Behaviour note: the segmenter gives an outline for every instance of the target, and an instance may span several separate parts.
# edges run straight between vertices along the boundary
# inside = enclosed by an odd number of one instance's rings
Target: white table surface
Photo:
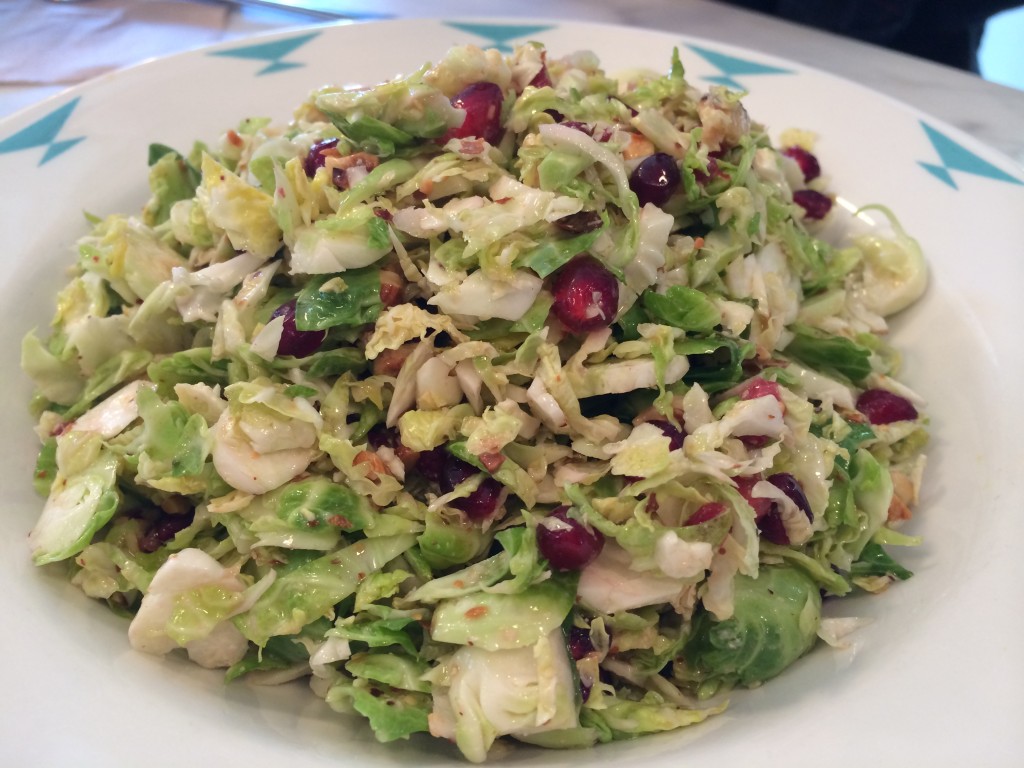
[[[335,7],[356,17],[474,17],[491,16],[569,19],[623,24],[696,35],[787,58],[849,79],[917,108],[960,129],[1024,165],[1024,92],[988,82],[975,75],[707,0],[432,0],[336,0]],[[232,7],[215,33],[223,40],[321,21],[303,13],[249,7]],[[0,118],[60,91],[69,84],[1,82],[0,87]],[[132,0],[83,0],[82,7],[100,10],[130,5]],[[182,51],[197,46],[196,40],[176,29],[176,42]],[[15,41],[20,30],[8,26],[0,30],[0,51],[5,38]],[[53,13],[56,4],[39,0],[35,13]],[[60,50],[60,56],[74,56],[74,45]],[[201,30],[203,43],[210,39],[210,30]],[[161,29],[147,29],[144,34],[161,35]],[[192,0],[183,0],[183,10]]]

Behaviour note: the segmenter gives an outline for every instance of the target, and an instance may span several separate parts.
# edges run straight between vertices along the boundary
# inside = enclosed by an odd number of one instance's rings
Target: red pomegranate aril
[[[465,497],[453,500],[451,506],[464,512],[470,519],[481,520],[491,515],[497,508],[502,488],[501,484],[490,477],[485,477],[477,488]],[[443,493],[449,493],[458,485],[481,473],[476,467],[445,452],[437,479],[440,488]],[[422,465],[423,457],[430,451],[420,455],[418,467]],[[444,451],[440,448],[435,450]]]
[[[705,185],[717,178],[729,179],[730,175],[724,172],[719,165],[718,161],[723,158],[725,154],[725,150],[717,150],[708,153],[707,170],[703,171],[698,169],[694,169],[694,177],[699,184]]]
[[[646,513],[652,516],[656,515],[660,507],[656,493],[650,493],[647,498],[645,509]]]
[[[542,66],[541,70],[534,77],[529,83],[528,85],[538,88],[549,87],[553,85],[546,66]]]
[[[698,169],[694,170],[694,176],[698,184],[705,185],[718,176],[722,174],[715,158],[709,157],[707,165],[707,171],[703,171]]]
[[[571,627],[567,641],[568,648],[574,660],[579,661],[590,653],[594,651],[595,649],[590,637],[589,629],[577,627]]]
[[[664,435],[670,439],[669,450],[677,450],[682,448],[686,435],[685,431],[681,430],[666,420],[654,420],[647,423],[658,427]]]
[[[757,476],[741,476],[735,478],[740,493],[754,511],[756,524],[761,536],[768,541],[777,544],[786,545],[790,543],[779,509],[779,505],[770,498],[755,497],[752,495],[754,486],[764,478]]]
[[[619,284],[615,276],[596,259],[590,256],[582,256],[574,259],[563,266],[555,273],[552,285],[553,302],[552,311],[570,333],[582,334],[610,326],[614,320],[618,308]]]
[[[166,515],[157,520],[138,541],[139,549],[145,553],[152,553],[159,549],[163,544],[172,539],[177,533],[191,525],[194,520],[194,511],[187,514],[179,515]]]
[[[789,545],[790,541],[777,505],[773,504],[771,509],[768,513],[757,519],[757,526],[761,537],[770,542],[779,545]]]
[[[782,154],[794,160],[800,168],[805,181],[808,182],[820,176],[821,171],[819,162],[814,154],[799,146],[790,146],[781,150]]]
[[[338,138],[333,138],[320,141],[313,144],[308,152],[304,162],[304,168],[306,175],[310,178],[314,177],[317,170],[325,165],[326,157],[337,154],[335,148],[338,143]]]
[[[734,479],[737,484],[740,494],[754,510],[755,516],[758,519],[768,514],[772,511],[772,502],[770,498],[755,497],[752,495],[754,486],[762,479],[760,476],[737,476]]]
[[[830,211],[833,203],[829,197],[815,190],[807,189],[803,189],[793,192],[793,201],[805,210],[805,218],[813,220],[819,220],[824,218]]]
[[[502,489],[502,484],[490,477],[486,477],[477,488],[469,496],[452,501],[452,506],[462,511],[472,520],[479,521],[491,516],[497,509]]]
[[[636,195],[641,206],[650,203],[662,207],[680,186],[681,176],[675,159],[666,153],[656,153],[647,157],[636,166],[629,178],[629,186]]]
[[[808,500],[799,482],[791,473],[774,473],[767,477],[767,481],[778,488],[783,491],[806,516],[809,520],[813,521],[813,517]]]
[[[596,558],[603,548],[604,538],[600,532],[589,527],[585,523],[568,517],[569,506],[560,506],[548,516],[560,522],[549,529],[542,521],[537,528],[537,543],[539,552],[549,563],[553,569],[561,571],[578,570],[584,567]]]
[[[898,421],[914,420],[918,418],[918,413],[914,405],[906,398],[888,390],[880,389],[867,389],[859,396],[856,404],[857,410],[864,414],[872,425],[883,425]]]
[[[479,472],[480,471],[468,463],[446,453],[438,480],[442,492],[449,493],[458,485]]]
[[[595,211],[581,211],[558,219],[553,222],[555,227],[560,230],[572,234],[582,234],[598,229],[604,224],[600,214]]]
[[[759,449],[764,447],[772,441],[772,437],[765,435],[743,435],[738,437],[741,443],[748,449]]]
[[[773,397],[781,403],[781,391],[777,382],[771,381],[761,377],[757,377],[750,380],[743,389],[741,396],[741,400],[752,400],[767,396]]]
[[[726,504],[719,502],[709,502],[700,506],[685,522],[686,526],[696,525],[707,522],[715,518],[724,513],[727,509]]]
[[[430,482],[440,483],[442,473],[449,454],[443,447],[437,447],[420,453],[416,466],[417,472]]]
[[[348,169],[336,167],[332,169],[331,178],[333,186],[340,190],[345,190],[349,189],[351,185],[348,178]]]
[[[277,354],[300,358],[309,356],[319,349],[328,334],[323,330],[306,331],[297,329],[295,322],[296,302],[294,299],[277,308],[270,318],[283,317],[283,324],[281,337],[278,346]]]
[[[504,94],[500,86],[491,82],[482,81],[469,84],[451,99],[452,106],[465,111],[466,115],[461,125],[448,131],[442,139],[442,144],[453,138],[463,138],[474,137],[483,139],[494,146],[499,142],[503,133],[501,114]]]
[[[367,444],[374,452],[382,448],[386,448],[393,452],[394,456],[400,461],[408,472],[416,468],[421,455],[421,453],[405,446],[401,441],[400,434],[397,429],[387,427],[382,424],[377,424],[367,432]]]
[[[372,449],[376,450],[382,447],[386,447],[394,449],[400,442],[398,431],[393,428],[389,428],[382,424],[377,424],[368,431],[367,436],[367,442]]]

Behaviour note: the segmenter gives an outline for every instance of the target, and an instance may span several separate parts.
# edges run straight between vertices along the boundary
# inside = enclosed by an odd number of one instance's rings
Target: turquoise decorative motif
[[[43,165],[66,151],[83,140],[84,136],[57,140],[67,120],[78,104],[81,97],[77,97],[14,134],[0,141],[0,154],[9,153],[39,147],[47,147],[38,164]]]
[[[266,66],[255,74],[259,76],[305,66],[304,63],[285,61],[285,58],[320,34],[319,31],[303,35],[213,52],[209,55],[224,57],[255,60],[269,62]]]
[[[707,81],[725,86],[734,90],[745,90],[744,86],[735,78],[742,76],[782,74],[794,74],[793,70],[786,69],[732,56],[696,45],[688,45],[689,48],[719,70],[721,74],[703,77]]]
[[[503,52],[511,52],[515,49],[509,42],[521,38],[526,38],[553,29],[555,25],[523,25],[471,23],[445,22],[447,26],[479,36],[488,40],[487,44]]]
[[[923,121],[919,122],[939,156],[941,164],[919,162],[920,166],[941,181],[954,189],[959,189],[950,171],[957,171],[1018,185],[1024,185],[1022,181],[979,157]]]

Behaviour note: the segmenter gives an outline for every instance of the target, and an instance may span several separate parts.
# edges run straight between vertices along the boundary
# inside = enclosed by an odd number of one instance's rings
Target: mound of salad
[[[21,364],[35,383],[40,449],[34,481],[47,502],[28,540],[36,564],[63,563],[75,585],[128,618],[131,646],[154,655],[176,651],[234,678],[275,684],[302,678],[335,710],[364,716],[381,742],[423,733],[454,742],[468,761],[482,762],[501,736],[546,747],[581,747],[697,723],[724,709],[730,689],[760,685],[796,662],[821,639],[836,643],[849,620],[822,618],[822,601],[885,587],[910,575],[885,548],[918,543],[898,529],[918,500],[927,436],[922,399],[894,378],[900,357],[886,341],[887,317],[913,303],[926,288],[922,253],[899,226],[834,243],[815,236],[840,214],[806,133],[792,132],[779,149],[729,89],[695,90],[674,53],[668,74],[639,71],[610,78],[591,52],[553,58],[537,43],[509,54],[461,46],[411,75],[366,89],[323,88],[306,99],[286,126],[254,117],[187,153],[151,146],[148,201],[138,214],[93,217],[48,335],[25,337]]]

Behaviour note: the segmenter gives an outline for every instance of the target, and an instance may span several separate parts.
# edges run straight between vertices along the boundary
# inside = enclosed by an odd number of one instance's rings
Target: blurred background
[[[809,4],[803,0],[719,0],[743,8],[877,45],[981,75],[992,82],[1024,89],[1024,4],[1019,0],[852,0],[818,0]]]
[[[979,52],[979,62],[981,74],[990,81],[1024,90],[1024,6],[995,15],[987,22]]]

